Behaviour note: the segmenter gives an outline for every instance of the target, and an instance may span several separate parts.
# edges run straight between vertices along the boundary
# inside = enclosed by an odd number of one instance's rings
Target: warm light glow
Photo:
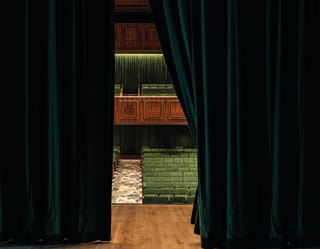
[[[162,53],[154,54],[155,53],[151,54],[135,54],[137,53],[129,54],[124,54],[120,53],[122,54],[115,54],[115,56],[147,56],[145,57],[154,56],[163,56],[163,55]]]

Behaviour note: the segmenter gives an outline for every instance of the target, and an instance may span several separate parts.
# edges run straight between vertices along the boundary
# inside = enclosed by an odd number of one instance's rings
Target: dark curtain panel
[[[193,137],[198,147],[198,168],[199,172],[198,201],[194,205],[193,220],[196,224],[195,232],[201,235],[202,248],[218,247],[225,243],[228,248],[249,248],[255,246],[319,246],[320,207],[316,192],[319,187],[317,169],[319,162],[320,134],[319,97],[315,87],[319,81],[320,38],[316,35],[320,29],[320,2],[315,0],[252,0],[242,1],[236,0],[220,1],[198,0],[192,1],[150,0],[166,61],[179,98],[189,122]]]
[[[0,241],[14,240],[19,243],[37,243],[40,239],[50,243],[73,242],[83,242],[97,240],[110,240],[111,220],[111,175],[113,136],[114,41],[113,12],[113,1],[71,0],[25,0],[24,3],[18,2],[7,3],[5,10],[11,15],[6,21],[6,27],[2,36],[5,43],[1,59],[7,66],[1,81],[0,102]]]

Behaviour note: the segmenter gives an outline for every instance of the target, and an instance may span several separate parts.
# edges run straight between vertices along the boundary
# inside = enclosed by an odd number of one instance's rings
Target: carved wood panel
[[[138,119],[139,117],[139,101],[137,100],[121,100],[120,103],[120,118],[123,119]]]
[[[172,96],[168,97],[164,96],[163,97],[127,96],[116,96],[114,100],[114,124],[117,125],[131,124],[146,125],[187,125],[187,121],[183,112],[183,110],[177,98]]]
[[[154,23],[115,23],[115,53],[121,53],[136,52],[143,53],[154,52],[161,53],[161,48],[156,27]]]

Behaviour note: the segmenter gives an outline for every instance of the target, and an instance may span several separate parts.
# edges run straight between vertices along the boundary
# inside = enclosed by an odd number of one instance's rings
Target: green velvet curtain
[[[121,154],[136,155],[140,154],[142,147],[145,146],[153,148],[173,148],[180,147],[191,148],[195,148],[190,132],[187,126],[171,125],[172,126],[162,125],[119,125],[114,127],[114,145],[120,147]]]
[[[168,71],[166,66],[164,58],[162,54],[115,54],[115,83],[122,84],[126,87],[130,83],[135,83],[136,85],[140,85],[146,83],[152,84],[163,83],[161,84],[171,83],[171,79]],[[136,88],[136,86],[132,86]]]
[[[198,167],[199,173],[198,200],[195,204],[193,215],[197,217],[195,231],[201,235],[202,248],[218,247],[225,243],[228,248],[248,248],[256,246],[319,246],[320,205],[316,192],[319,187],[317,169],[319,162],[320,136],[319,95],[315,89],[319,81],[320,51],[320,40],[317,34],[320,29],[320,3],[316,0],[230,0],[224,1],[196,0],[181,1],[161,0],[150,0],[166,61],[177,92],[189,122],[193,137],[198,147]]]
[[[27,0],[6,4],[6,11],[11,14],[2,33],[5,43],[2,59],[7,69],[1,77],[0,106],[0,241],[12,240],[17,243],[36,243],[40,240],[51,243],[74,242],[83,242],[95,240],[110,240],[111,226],[111,175],[113,136],[114,40],[113,13],[113,1],[75,0]]]

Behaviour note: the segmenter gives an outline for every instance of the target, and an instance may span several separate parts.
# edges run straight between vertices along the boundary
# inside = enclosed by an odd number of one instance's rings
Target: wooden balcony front
[[[182,108],[178,99],[176,96],[114,96],[114,124],[117,125],[188,125],[187,121]]]

